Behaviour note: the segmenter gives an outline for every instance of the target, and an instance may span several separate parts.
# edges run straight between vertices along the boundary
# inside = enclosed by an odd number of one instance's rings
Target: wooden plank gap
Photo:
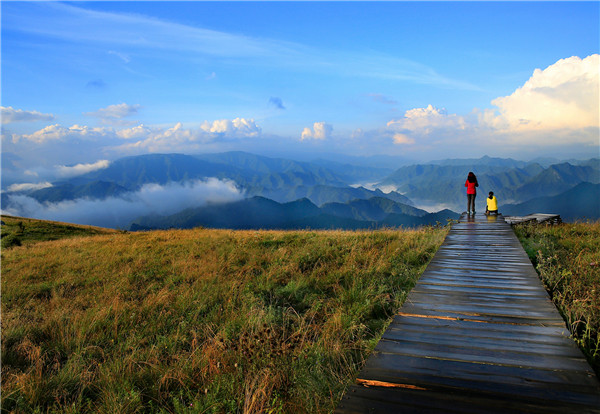
[[[542,323],[539,323],[539,321],[536,323],[522,323],[502,321],[490,321],[458,317],[452,317],[437,315],[429,315],[408,313],[402,312],[398,312],[397,315],[400,316],[421,318],[432,319],[444,320],[455,321],[463,321],[480,323],[495,324],[510,325],[533,326],[546,326]],[[485,316],[483,315],[473,315],[476,316]]]
[[[397,388],[417,390],[427,391],[427,388],[425,388],[409,384],[401,384],[381,381],[375,380],[369,380],[357,378],[356,381],[357,384],[368,388],[372,386],[375,387],[393,388]]]

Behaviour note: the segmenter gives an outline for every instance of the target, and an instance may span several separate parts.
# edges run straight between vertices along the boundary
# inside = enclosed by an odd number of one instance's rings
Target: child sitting
[[[488,198],[486,200],[487,203],[486,210],[485,214],[488,215],[493,214],[498,215],[498,209],[497,200],[492,191],[490,191],[489,194]]]

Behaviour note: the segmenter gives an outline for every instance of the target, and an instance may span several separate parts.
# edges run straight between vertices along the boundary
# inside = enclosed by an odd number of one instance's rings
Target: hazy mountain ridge
[[[523,203],[503,205],[499,206],[499,211],[506,216],[511,215],[516,215],[520,216],[540,212],[551,214],[559,214],[563,221],[592,220],[600,220],[600,184],[585,183],[581,183],[559,195],[536,198]]]
[[[477,211],[484,211],[487,191],[494,191],[501,207],[510,205],[511,214],[529,214],[528,206],[538,206],[535,212],[551,212],[549,201],[538,202],[539,197],[553,197],[570,190],[582,183],[600,184],[600,158],[575,162],[562,162],[545,167],[538,163],[488,157],[464,160],[443,160],[400,167],[372,187],[354,186],[357,181],[364,182],[388,172],[390,168],[348,164],[323,159],[305,162],[266,157],[243,152],[228,152],[216,154],[193,155],[175,154],[154,154],[122,158],[113,162],[106,168],[53,183],[52,187],[31,191],[2,193],[2,208],[10,207],[12,194],[32,198],[49,210],[65,201],[92,200],[108,200],[103,205],[106,212],[110,212],[115,200],[129,200],[129,216],[121,219],[119,227],[142,215],[147,220],[149,212],[166,215],[179,213],[207,205],[201,225],[222,227],[231,220],[219,218],[217,213],[229,214],[224,205],[210,213],[219,198],[194,198],[183,204],[169,195],[189,191],[211,191],[210,180],[219,180],[218,185],[227,188],[224,202],[256,197],[267,199],[276,204],[264,204],[265,209],[274,213],[273,219],[257,211],[256,218],[231,223],[242,228],[279,226],[328,228],[327,219],[343,228],[361,228],[393,223],[412,225],[430,213],[414,206],[431,205],[431,211],[448,208],[455,211],[464,211],[466,202],[464,183],[468,172],[475,171],[479,181]],[[149,184],[166,187],[178,184],[160,203],[170,203],[170,208],[137,210],[136,205],[148,205],[150,189],[143,187]],[[564,220],[595,217],[594,211],[573,210],[565,215]],[[291,213],[293,202],[304,199],[311,204],[298,204],[307,214]],[[15,198],[16,207],[30,205],[26,200]],[[395,188],[399,191],[385,192],[376,187]],[[232,214],[247,214],[243,210],[232,208]],[[593,187],[584,187],[580,191],[598,191]],[[85,208],[102,204],[81,203]],[[144,191],[141,201],[135,192]],[[195,185],[199,181],[208,181],[204,186]],[[593,208],[594,204],[584,203],[587,208]],[[277,219],[279,213],[289,216]],[[52,218],[47,212],[43,218]],[[211,217],[212,225],[206,217]]]
[[[453,209],[460,211],[466,208],[464,182],[469,171],[473,171],[477,176],[479,185],[478,192],[478,202],[485,198],[489,191],[493,191],[501,203],[521,203],[542,196],[554,196],[566,191],[583,182],[600,183],[600,158],[583,161],[578,165],[567,163],[554,164],[546,168],[537,163],[523,163],[512,160],[491,159],[493,165],[481,164],[482,159],[470,164],[457,165],[459,160],[449,160],[447,164],[440,162],[436,164],[420,164],[400,168],[384,180],[378,185],[394,188],[418,204],[422,202],[451,205]]]
[[[457,219],[459,214],[449,211],[432,214],[382,198],[373,198],[369,200],[355,200],[346,204],[338,203],[327,204],[320,208],[306,198],[287,203],[279,203],[263,197],[256,196],[236,202],[224,204],[214,204],[201,207],[188,209],[170,216],[150,216],[140,218],[130,225],[131,230],[148,230],[157,229],[207,227],[213,228],[252,229],[370,229],[388,226],[398,226],[415,227],[423,225],[434,224],[439,221],[445,223],[446,219]],[[404,213],[403,211],[418,212],[419,216]]]

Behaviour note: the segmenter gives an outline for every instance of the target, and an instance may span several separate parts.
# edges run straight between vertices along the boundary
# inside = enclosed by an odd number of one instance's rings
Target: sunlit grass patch
[[[596,372],[600,374],[600,222],[594,223],[565,223],[555,226],[527,225],[516,226],[515,231],[537,270],[545,286],[567,322],[573,336],[585,353]]]
[[[115,412],[331,412],[395,313],[443,240],[448,228],[426,228],[412,231],[343,232],[339,231],[308,232],[197,230],[110,234],[11,247],[2,251],[2,408],[8,411]]]

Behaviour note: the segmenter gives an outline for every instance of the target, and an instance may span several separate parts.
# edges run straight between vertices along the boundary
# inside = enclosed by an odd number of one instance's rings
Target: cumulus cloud
[[[416,108],[406,111],[404,117],[400,119],[391,121],[387,123],[387,131],[391,136],[395,144],[412,144],[435,133],[442,131],[456,130],[465,130],[467,123],[464,118],[455,114],[448,114],[445,109],[439,109],[431,105],[424,108]]]
[[[132,121],[127,121],[123,120],[123,118],[137,114],[140,105],[131,105],[124,103],[119,104],[111,105],[105,108],[102,108],[94,112],[89,112],[84,114],[86,115],[98,118],[102,123],[106,124],[123,125],[127,125],[132,123]]]
[[[301,141],[312,139],[317,140],[324,140],[330,138],[333,131],[333,127],[331,125],[324,122],[315,122],[312,130],[308,127],[304,129],[301,135]]]
[[[278,109],[284,110],[286,109],[281,98],[275,97],[271,97],[269,100],[269,104],[273,106]]]
[[[37,111],[26,111],[19,109],[15,109],[12,107],[1,107],[2,124],[21,122],[52,121],[55,117],[51,114],[44,114]]]
[[[107,168],[110,164],[110,161],[106,160],[100,160],[94,163],[81,164],[83,163],[72,166],[58,165],[57,168],[59,176],[64,177],[70,177],[80,175],[94,171]]]
[[[33,191],[45,188],[48,188],[54,186],[49,182],[41,182],[39,183],[21,183],[13,184],[8,187],[8,192],[12,192]]]
[[[559,129],[579,129],[589,127],[599,127],[600,55],[596,54],[582,59],[576,56],[560,60],[543,70],[536,68],[528,81],[509,96],[499,97],[491,102],[498,108],[498,115],[487,110],[481,119],[486,124],[497,129],[520,131],[525,131]]]
[[[108,227],[117,228],[125,228],[134,220],[141,216],[153,214],[166,215],[173,214],[188,208],[197,207],[211,203],[225,203],[239,200],[243,198],[243,194],[232,181],[211,178],[204,180],[199,180],[182,183],[171,183],[163,186],[156,184],[146,184],[139,191],[127,194],[120,198],[113,197],[102,200],[81,199],[43,204],[30,197],[22,195],[9,195],[9,207],[3,213],[34,218]]]
[[[107,131],[103,128],[91,128],[87,126],[74,125],[70,127],[64,127],[59,124],[53,124],[45,127],[31,134],[12,135],[12,141],[15,143],[23,139],[40,144],[50,141],[59,141],[71,138],[87,138],[100,137],[106,134]]]
[[[120,138],[128,140],[131,139],[138,139],[143,138],[148,136],[152,133],[152,129],[147,127],[142,124],[131,128],[118,130],[115,134]]]
[[[182,123],[178,123],[171,128],[152,128],[141,126],[119,131],[115,134],[120,138],[128,140],[132,142],[114,148],[117,152],[126,153],[153,152],[196,151],[207,145],[229,140],[230,141],[259,137],[262,133],[261,127],[257,125],[253,119],[237,118],[231,120],[226,119],[203,122],[198,129],[185,129]]]
[[[261,128],[255,123],[254,119],[236,118],[232,120],[224,119],[220,120],[216,120],[212,122],[206,121],[200,126],[201,130],[208,133],[217,134],[229,137],[255,137],[261,134]]]
[[[12,143],[17,144],[21,141],[27,141],[39,144],[45,144],[51,142],[73,143],[86,141],[101,146],[102,150],[117,153],[156,152],[191,151],[200,149],[199,145],[217,142],[221,140],[233,140],[259,137],[263,130],[257,125],[253,119],[236,118],[232,120],[225,119],[212,121],[205,121],[198,129],[186,129],[180,122],[170,128],[156,127],[147,127],[142,124],[129,128],[116,129],[109,127],[92,127],[77,125],[66,127],[59,124],[51,125],[30,134],[3,134],[3,138],[12,136]],[[122,144],[123,140],[130,141],[126,144]]]

